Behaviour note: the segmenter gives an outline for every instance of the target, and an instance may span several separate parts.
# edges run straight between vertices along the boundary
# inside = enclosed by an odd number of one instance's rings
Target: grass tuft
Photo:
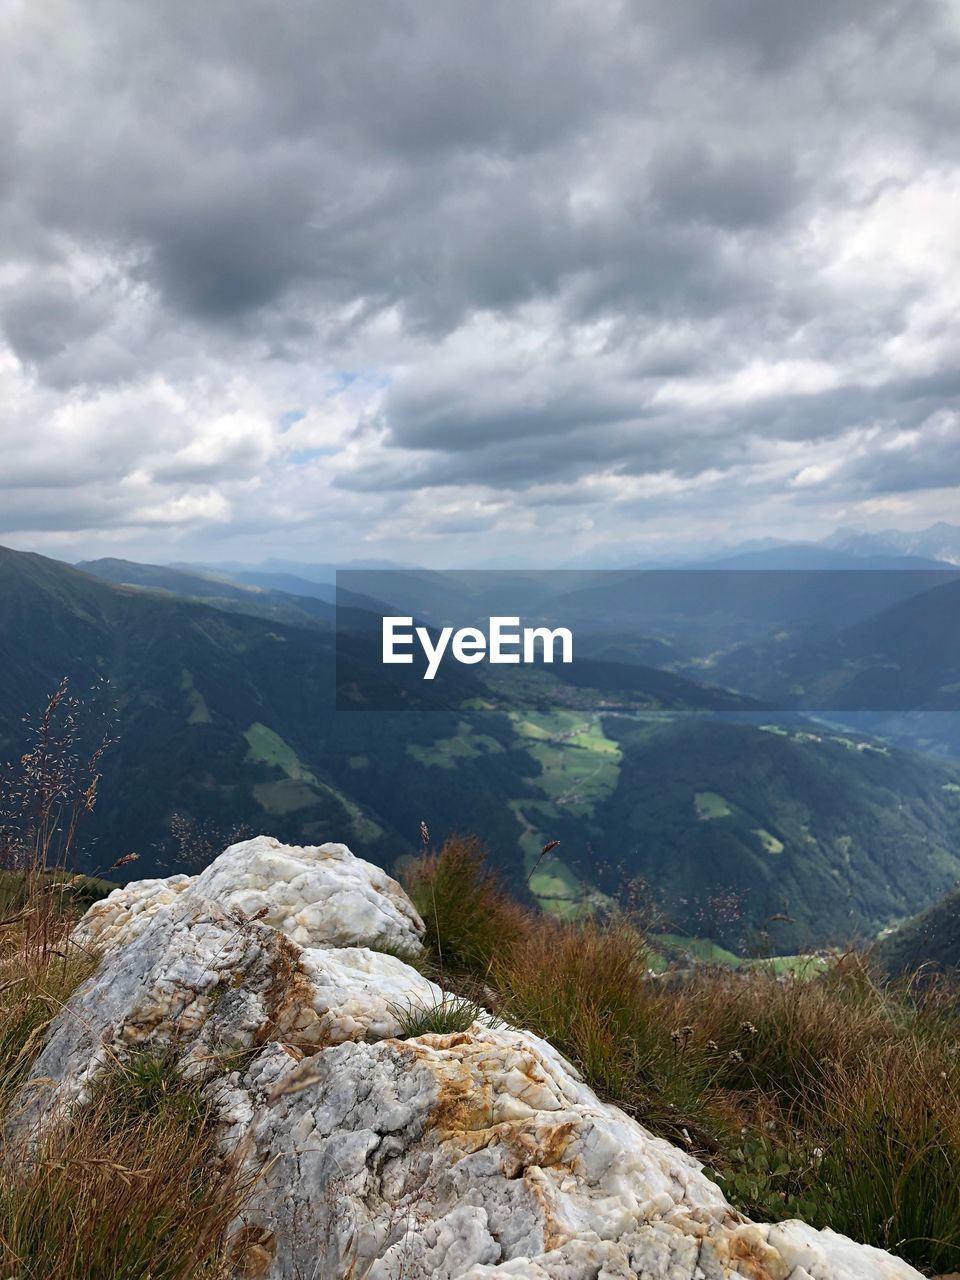
[[[497,957],[502,957],[525,938],[530,926],[530,914],[508,896],[494,872],[487,865],[484,848],[477,838],[457,836],[446,841],[439,853],[425,855],[404,875],[404,886],[426,924],[424,943],[439,969],[452,975],[465,974],[483,978]]]
[[[483,1007],[467,997],[446,992],[432,1004],[412,1003],[402,1006],[395,1006],[393,1010],[400,1024],[399,1039],[415,1038],[429,1034],[456,1034],[466,1032],[480,1017],[486,1017],[488,1024],[490,1020]]]

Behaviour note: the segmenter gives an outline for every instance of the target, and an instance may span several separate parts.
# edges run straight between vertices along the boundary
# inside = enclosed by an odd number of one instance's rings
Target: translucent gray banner
[[[960,568],[939,570],[669,569],[638,571],[502,570],[343,570],[336,575],[337,708],[341,710],[426,710],[508,705],[512,693],[598,708],[697,713],[951,712],[960,710]]]

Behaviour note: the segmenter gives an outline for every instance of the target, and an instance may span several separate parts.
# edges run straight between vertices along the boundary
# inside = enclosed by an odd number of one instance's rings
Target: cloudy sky
[[[5,0],[0,17],[4,72],[0,102],[0,543],[72,557],[120,553],[145,559],[384,556],[450,566],[498,558],[542,562],[766,535],[821,536],[838,524],[912,528],[960,516],[960,0],[356,0]]]

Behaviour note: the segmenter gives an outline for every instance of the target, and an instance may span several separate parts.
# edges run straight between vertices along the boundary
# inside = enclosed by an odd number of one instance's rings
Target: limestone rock
[[[55,1124],[85,1103],[108,1062],[142,1050],[164,1053],[203,1085],[219,1119],[221,1156],[260,1176],[230,1236],[237,1276],[282,1280],[500,1280],[920,1280],[917,1271],[890,1255],[796,1222],[763,1226],[743,1220],[692,1159],[598,1098],[554,1049],[532,1034],[487,1020],[462,1033],[397,1040],[401,1009],[442,1002],[444,993],[404,961],[373,948],[416,944],[423,925],[398,885],[339,845],[292,849],[261,837],[229,849],[198,877],[132,885],[91,909],[76,935],[106,950],[99,967],[57,1016],[29,1081],[7,1115],[7,1138],[29,1143],[42,1124]]]
[[[307,1274],[375,1280],[491,1280],[503,1276],[562,1280],[919,1280],[917,1271],[887,1254],[796,1222],[764,1227],[743,1220],[692,1158],[653,1136],[564,1071],[561,1059],[544,1057],[521,1031],[474,1026],[469,1032],[407,1041],[352,1042],[295,1063],[279,1045],[270,1046],[245,1076],[211,1086],[212,1095],[231,1125],[224,1139],[252,1172],[265,1168],[236,1237],[260,1240],[260,1275],[272,1280]]]
[[[105,951],[132,941],[155,914],[175,904],[187,906],[214,901],[225,913],[237,908],[249,916],[261,913],[263,919],[302,946],[386,945],[399,953],[419,953],[424,924],[399,884],[375,865],[355,857],[344,844],[328,843],[321,846],[286,846],[274,838],[262,836],[230,846],[197,876],[131,882],[92,906],[74,934],[77,942]]]
[[[196,1078],[216,1075],[228,1061],[278,1037],[302,1054],[354,1038],[396,1035],[406,1009],[441,1004],[445,993],[401,959],[364,948],[301,949],[281,931],[236,912],[225,914],[214,904],[188,900],[183,892],[170,909],[155,912],[150,924],[132,932],[131,942],[108,951],[97,971],[82,985],[53,1022],[46,1044],[33,1067],[34,1082],[10,1108],[7,1133],[26,1133],[43,1118],[64,1113],[89,1099],[91,1086],[110,1064],[136,1051],[177,1058],[181,1070]]]
[[[182,874],[163,879],[143,879],[114,890],[105,898],[93,904],[73,932],[73,940],[80,945],[103,953],[134,940],[142,932],[157,913],[171,905],[196,878]]]

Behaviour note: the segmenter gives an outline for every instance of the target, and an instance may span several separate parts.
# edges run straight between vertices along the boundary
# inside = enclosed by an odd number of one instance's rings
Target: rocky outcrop
[[[76,940],[103,952],[128,943],[143,930],[156,913],[177,902],[184,909],[213,902],[222,912],[239,911],[247,916],[260,918],[303,947],[366,945],[414,954],[420,951],[424,924],[399,884],[378,867],[356,858],[344,844],[301,847],[286,846],[271,837],[262,836],[231,846],[196,877],[176,876],[132,882],[91,907],[76,931]]]
[[[61,1012],[8,1121],[8,1139],[28,1144],[43,1124],[61,1123],[90,1097],[91,1086],[109,1062],[142,1049],[171,1055],[182,1070],[202,1081],[219,1118],[222,1156],[259,1175],[232,1238],[237,1277],[397,1280],[497,1280],[501,1277],[576,1280],[917,1280],[918,1272],[892,1256],[797,1222],[763,1226],[744,1221],[690,1156],[654,1137],[616,1108],[602,1103],[555,1051],[535,1035],[486,1020],[463,1033],[399,1039],[404,1009],[442,1003],[444,992],[393,953],[419,950],[423,925],[398,884],[339,845],[292,849],[262,837],[230,848],[198,877],[130,885],[93,907],[77,931],[78,941],[105,951],[98,969]]]

